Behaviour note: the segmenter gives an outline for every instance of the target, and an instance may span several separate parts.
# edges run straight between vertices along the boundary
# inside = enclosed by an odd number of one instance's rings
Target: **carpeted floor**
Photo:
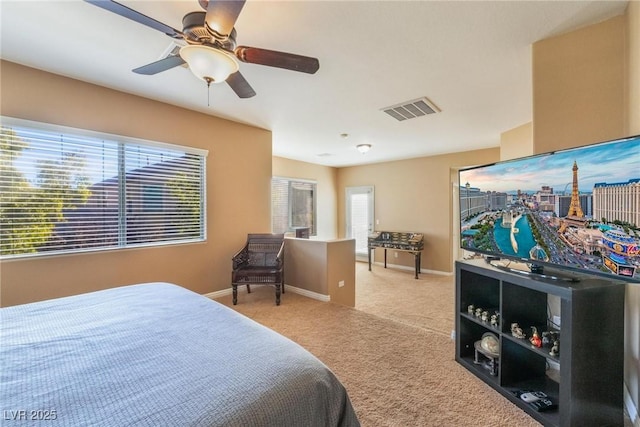
[[[357,296],[356,309],[330,303],[324,303],[289,292],[284,295],[280,307],[275,306],[273,287],[253,287],[252,294],[240,293],[238,305],[232,306],[230,296],[217,300],[290,338],[307,349],[331,368],[346,387],[363,427],[404,426],[540,426],[536,422],[484,383],[477,379],[454,361],[454,342],[449,338],[453,325],[453,277],[426,275],[415,281],[411,272],[392,270],[375,266],[372,272],[367,271],[366,264],[357,263]]]
[[[453,274],[449,276],[421,273],[416,280],[413,270],[407,271],[388,269],[374,265],[372,271],[368,271],[368,263],[356,263],[356,309],[387,319],[445,335],[449,337],[454,327],[454,317],[455,283]]]

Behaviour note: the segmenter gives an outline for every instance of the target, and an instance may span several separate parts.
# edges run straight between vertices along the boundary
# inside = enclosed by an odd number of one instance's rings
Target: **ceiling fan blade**
[[[314,74],[319,68],[319,62],[317,58],[308,57],[294,54],[269,50],[244,46],[240,46],[235,49],[236,56],[241,62],[251,63],[281,68],[305,73]]]
[[[85,0],[86,2],[94,5],[144,25],[162,32],[173,38],[180,39],[184,38],[182,32],[156,20],[138,12],[128,7],[114,1],[108,0]]]
[[[206,19],[205,17],[206,26],[213,32],[216,39],[223,41],[230,35],[237,19],[245,3],[245,0],[199,0],[201,7],[206,10]]]
[[[153,75],[184,64],[186,63],[178,54],[173,56],[169,56],[149,64],[140,67],[133,70],[137,74],[149,75]]]
[[[229,76],[226,81],[227,83],[240,98],[249,98],[257,95],[253,89],[241,74],[239,71],[237,71]]]

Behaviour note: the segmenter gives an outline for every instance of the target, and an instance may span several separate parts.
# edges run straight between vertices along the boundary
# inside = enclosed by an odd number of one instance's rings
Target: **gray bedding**
[[[70,297],[0,309],[0,424],[4,426],[31,425],[48,426],[359,426],[358,422],[344,387],[323,363],[294,342],[214,301],[172,284],[155,283],[128,286]]]

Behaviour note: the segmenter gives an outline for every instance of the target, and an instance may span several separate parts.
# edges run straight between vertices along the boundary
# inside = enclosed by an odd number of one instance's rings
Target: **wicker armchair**
[[[248,293],[252,292],[249,285],[274,285],[276,292],[276,305],[280,305],[281,292],[284,293],[284,234],[248,234],[247,241],[244,247],[232,257],[232,274],[233,304],[237,305],[237,286],[246,284]]]

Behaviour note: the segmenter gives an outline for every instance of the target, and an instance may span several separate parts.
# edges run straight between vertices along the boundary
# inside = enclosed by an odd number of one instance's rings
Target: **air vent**
[[[392,117],[399,121],[403,121],[405,120],[437,113],[441,111],[439,108],[425,97],[423,97],[418,99],[383,108],[381,110],[388,114]]]

